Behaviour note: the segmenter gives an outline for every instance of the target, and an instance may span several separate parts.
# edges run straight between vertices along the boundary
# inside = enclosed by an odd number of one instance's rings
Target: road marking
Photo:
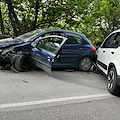
[[[77,100],[81,100],[95,98],[100,98],[109,97],[109,98],[113,96],[110,94],[95,94],[93,95],[79,96],[70,97],[58,98],[50,99],[42,100],[34,101],[24,102],[16,103],[4,104],[0,104],[0,109],[7,108],[17,107],[28,106],[37,105],[51,103],[59,102],[68,101]]]

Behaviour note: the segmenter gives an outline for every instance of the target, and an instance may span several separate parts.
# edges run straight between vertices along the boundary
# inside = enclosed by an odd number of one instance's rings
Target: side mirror
[[[99,46],[100,47],[102,43],[103,42],[98,42],[97,41],[96,46]]]

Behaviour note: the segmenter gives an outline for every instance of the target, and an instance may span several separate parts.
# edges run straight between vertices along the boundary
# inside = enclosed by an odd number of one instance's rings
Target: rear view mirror
[[[99,46],[100,47],[102,43],[103,42],[98,42],[97,41],[96,46]]]

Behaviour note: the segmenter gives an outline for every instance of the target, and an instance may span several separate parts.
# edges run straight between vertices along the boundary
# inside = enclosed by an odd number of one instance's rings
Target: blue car
[[[82,71],[89,71],[91,67],[92,63],[96,61],[96,49],[86,37],[85,35],[75,32],[63,30],[47,29],[38,29],[24,34],[13,39],[14,38],[9,38],[0,40],[0,65],[4,67],[10,67],[12,70],[17,71],[25,71],[29,69],[31,67],[38,67],[50,73],[52,68],[68,68],[72,67],[73,68],[77,68]]]

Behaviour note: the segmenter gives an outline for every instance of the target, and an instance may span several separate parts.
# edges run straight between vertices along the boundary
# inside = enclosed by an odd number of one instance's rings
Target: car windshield
[[[15,37],[19,40],[26,42],[30,40],[32,38],[41,33],[46,31],[46,29],[36,29],[38,30],[31,31],[22,35],[21,35],[17,37]]]

